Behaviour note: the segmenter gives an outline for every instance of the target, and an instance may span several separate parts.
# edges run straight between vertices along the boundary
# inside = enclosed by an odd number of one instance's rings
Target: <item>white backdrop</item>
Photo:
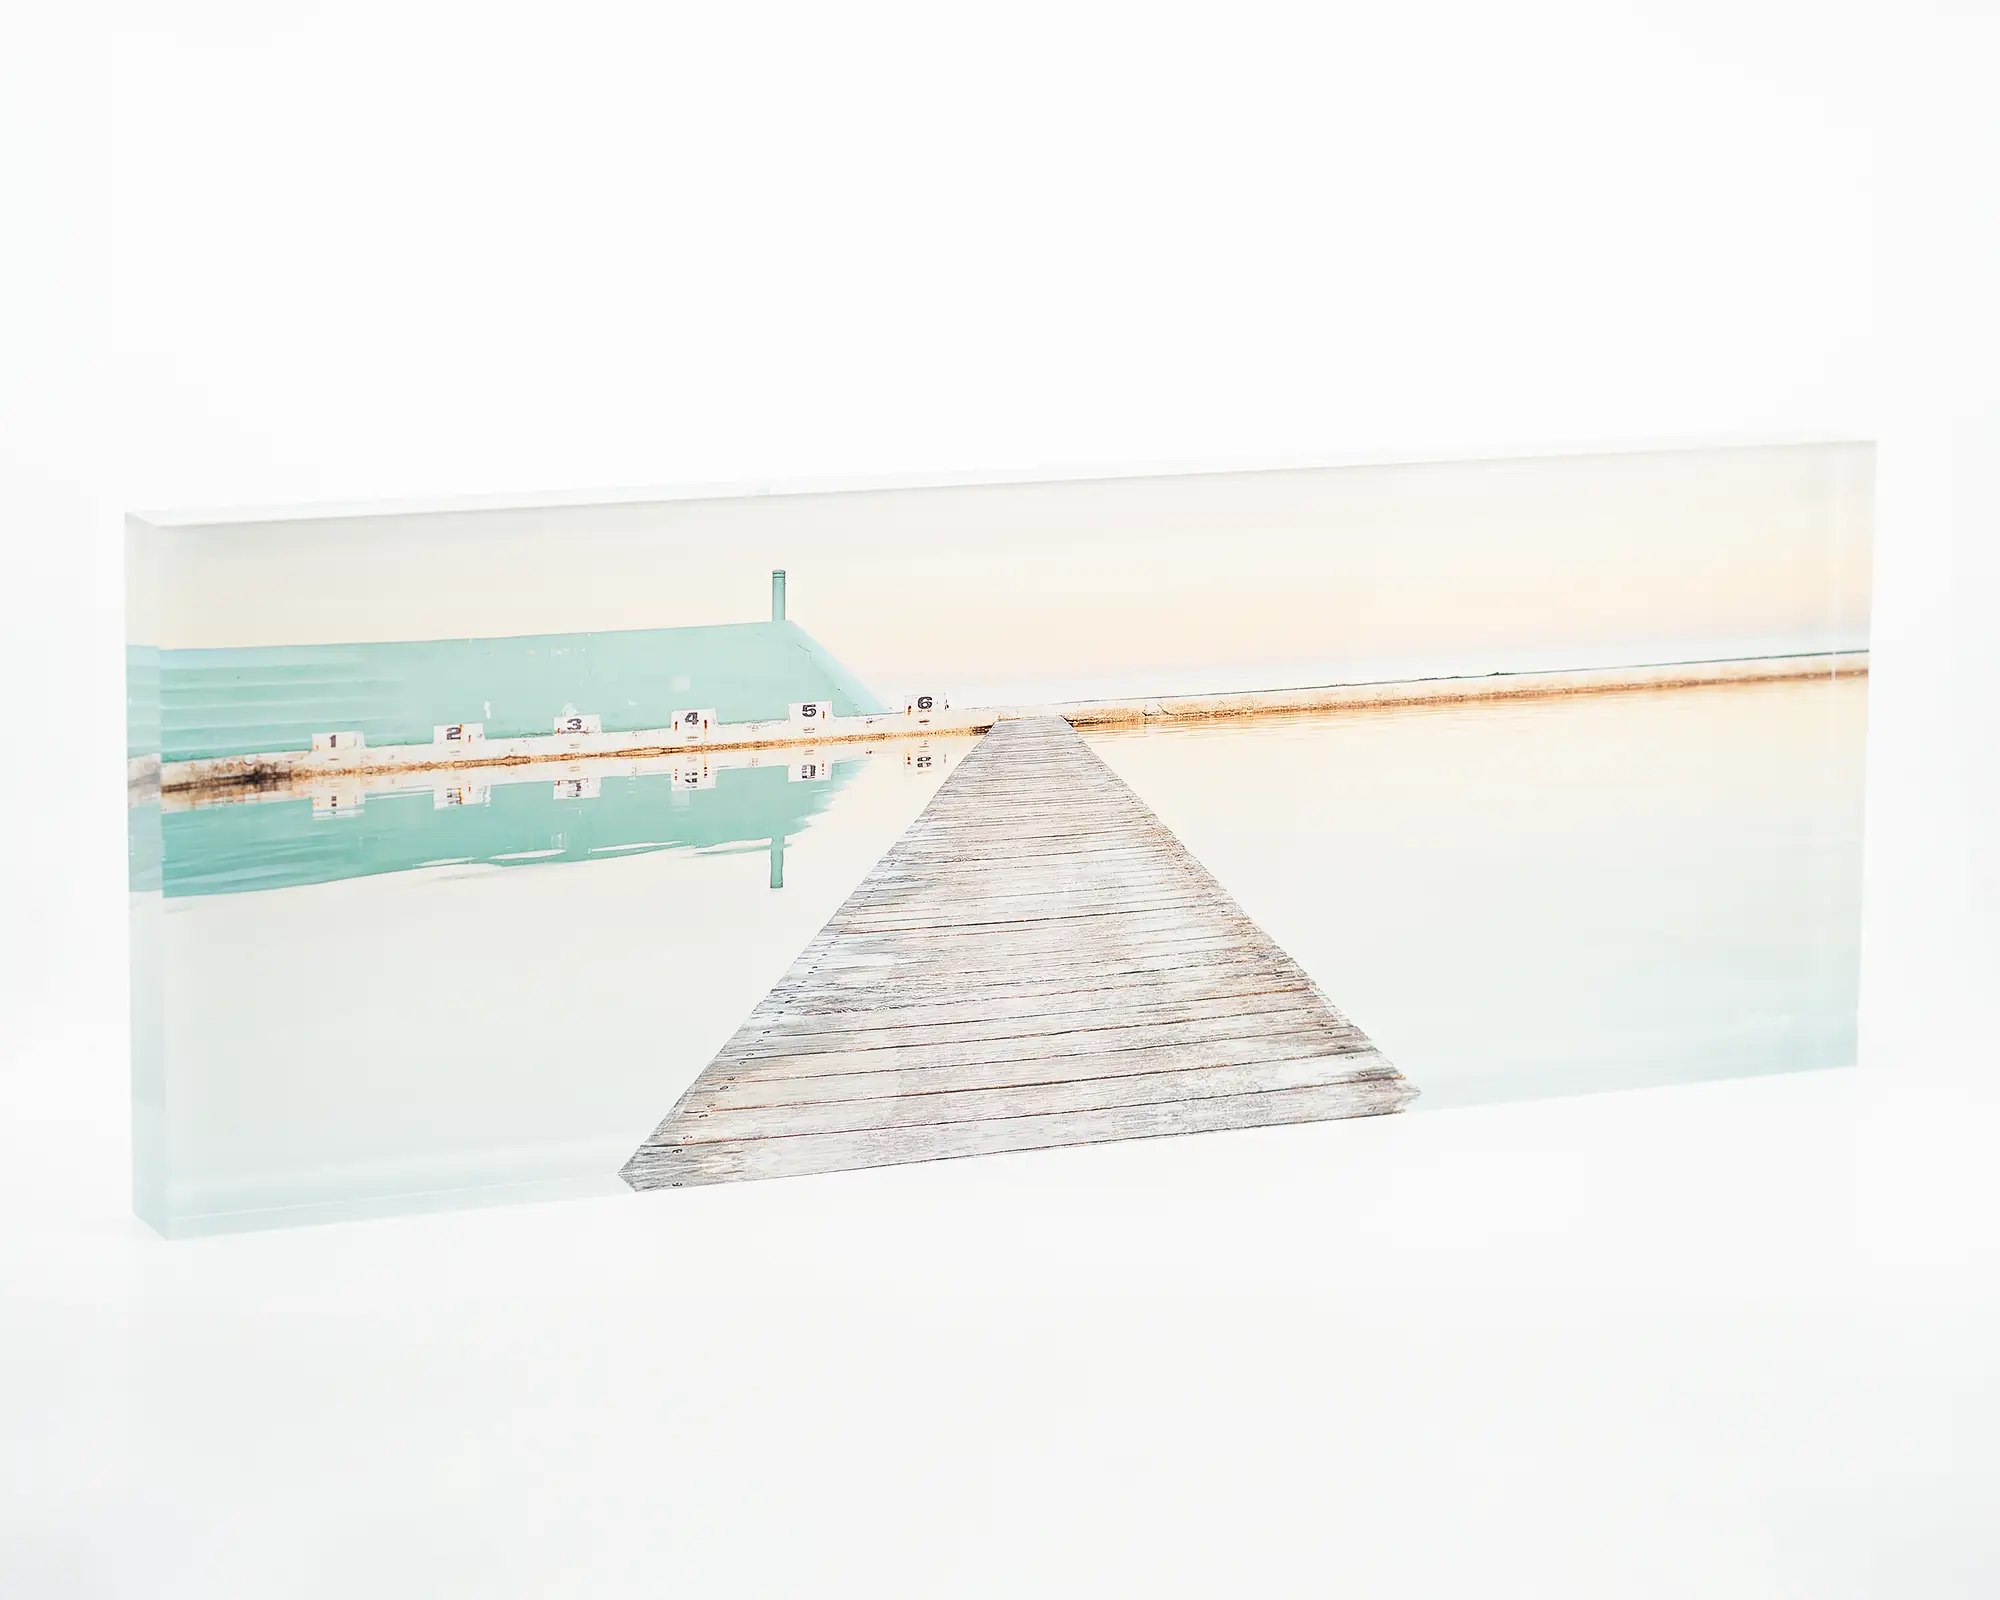
[[[1982,103],[2000,56],[1983,6],[1738,0],[1484,6],[850,8],[189,4],[10,15],[0,107],[9,226],[0,654],[15,711],[1,760],[6,1115],[0,1143],[0,1588],[22,1595],[689,1591],[1980,1594],[2000,1586],[1991,1530],[1995,1311],[1985,1205],[1995,920],[1992,415],[1995,154]],[[1822,435],[1881,438],[1865,1041],[1879,1070],[903,1171],[667,1201],[573,1203],[160,1247],[125,1220],[117,518],[125,508],[812,476]]]

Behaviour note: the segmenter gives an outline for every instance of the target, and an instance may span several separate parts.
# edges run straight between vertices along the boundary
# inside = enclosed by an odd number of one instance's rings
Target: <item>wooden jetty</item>
[[[1397,1112],[1417,1093],[1061,717],[1032,717],[996,724],[625,1166],[621,1175],[638,1189],[793,1175],[1099,1141]]]

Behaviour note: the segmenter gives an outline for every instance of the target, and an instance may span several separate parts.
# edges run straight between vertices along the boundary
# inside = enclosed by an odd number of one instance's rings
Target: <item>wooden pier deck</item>
[[[638,1189],[815,1173],[1011,1150],[1397,1112],[1417,1093],[1060,717],[1033,717],[996,724],[625,1166],[622,1176]]]

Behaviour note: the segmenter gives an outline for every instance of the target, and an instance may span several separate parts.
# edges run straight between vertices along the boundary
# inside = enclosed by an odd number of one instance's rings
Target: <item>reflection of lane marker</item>
[[[459,784],[436,787],[433,792],[434,810],[471,805],[487,805],[490,801],[490,785]]]
[[[312,813],[315,820],[354,815],[361,811],[365,803],[365,792],[358,790],[351,790],[315,795],[312,800]]]
[[[559,800],[600,799],[601,789],[601,780],[598,776],[561,778],[555,781],[553,788],[554,797]]]
[[[809,781],[822,781],[830,776],[830,763],[824,760],[816,750],[790,762],[788,769],[788,781],[794,782]]]
[[[161,802],[168,811],[201,810],[214,805],[300,802],[328,792],[364,792],[371,796],[430,794],[436,785],[472,783],[493,787],[553,783],[557,778],[583,775],[664,779],[671,788],[677,774],[704,765],[719,783],[719,772],[789,765],[789,760],[817,754],[832,768],[874,757],[914,767],[913,752],[930,752],[955,764],[977,741],[950,728],[891,733],[877,742],[846,739],[836,726],[828,740],[796,738],[757,747],[695,743],[674,747],[665,728],[644,755],[566,751],[559,760],[513,760],[513,741],[488,741],[463,747],[404,747],[432,758],[423,766],[355,765],[397,753],[395,747],[371,747],[361,756],[322,756],[296,769],[288,786],[208,792],[164,789]],[[891,719],[897,729],[905,729],[899,711]],[[941,773],[948,763],[939,758],[931,763]],[[540,738],[542,742],[557,746],[567,741]],[[697,781],[691,788],[713,786]]]

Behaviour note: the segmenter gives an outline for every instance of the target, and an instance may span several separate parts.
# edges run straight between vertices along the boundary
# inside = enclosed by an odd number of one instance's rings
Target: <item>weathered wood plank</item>
[[[1002,970],[988,977],[947,983],[912,983],[887,991],[876,978],[856,974],[787,991],[785,1008],[773,1011],[779,1021],[804,1023],[814,1016],[838,1016],[855,1010],[888,1012],[937,1004],[940,993],[962,995],[966,1006],[1013,1000],[1101,995],[1120,990],[1142,993],[1172,983],[1201,984],[1204,980],[1220,993],[1228,983],[1270,979],[1287,983],[1300,982],[1294,968],[1263,953],[1233,949],[1191,957],[1174,954],[1124,959],[1107,969],[1049,969],[1025,977],[1016,969]]]
[[[898,943],[845,947],[828,952],[814,973],[866,972],[892,966],[900,974],[951,979],[980,973],[1018,971],[1023,960],[1038,959],[1038,971],[1089,970],[1110,954],[1190,958],[1201,955],[1227,953],[1242,946],[1244,928],[1220,925],[1196,934],[1142,927],[1072,927],[1073,938],[1058,937],[1006,942],[963,942],[947,947],[943,940],[931,940],[920,951]],[[1093,948],[1114,944],[1115,951]]]
[[[755,1032],[741,1031],[716,1058],[752,1060],[776,1055],[842,1053],[888,1045],[925,1045],[1029,1037],[1054,1038],[1073,1031],[1146,1023],[1202,1022],[1227,1017],[1264,1017],[1299,1012],[1317,1015],[1323,1010],[1319,997],[1308,988],[1274,989],[1267,986],[1253,993],[1225,996],[1202,994],[1107,1010],[1102,1004],[1060,1010],[1043,1002],[997,1015],[953,1014],[951,1007],[937,1008],[946,1014],[927,1021],[866,1019],[866,1026],[815,1027],[781,1026]]]
[[[1412,1096],[1408,1083],[1401,1080],[1343,1083],[1053,1115],[991,1119],[934,1126],[692,1144],[648,1142],[623,1170],[628,1182],[639,1189],[821,1173],[876,1166],[1116,1140],[1386,1114],[1400,1110]]]
[[[842,1073],[766,1077],[753,1072],[710,1079],[706,1074],[683,1098],[680,1109],[812,1104],[844,1099],[872,1099],[950,1091],[1016,1087],[1089,1078],[1109,1078],[1160,1071],[1182,1071],[1283,1060],[1311,1060],[1322,1064],[1329,1079],[1346,1074],[1344,1059],[1374,1053],[1366,1037],[1357,1030],[1343,1048],[1331,1048],[1325,1041],[1293,1037],[1210,1041],[1152,1051],[1109,1052],[1088,1056],[1059,1056],[903,1069],[858,1070]]]
[[[753,1052],[766,1041],[797,1039],[836,1039],[845,1033],[875,1033],[907,1028],[953,1028],[967,1030],[1044,1018],[1052,1021],[1113,1011],[1145,1020],[1176,1008],[1200,1004],[1221,1015],[1230,1007],[1253,1009],[1266,1000],[1311,994],[1310,990],[1270,977],[1247,980],[1212,979],[1209,988],[1187,983],[1167,989],[1058,991],[1025,995],[996,990],[964,1001],[884,1007],[873,1011],[816,1011],[780,1017],[766,1026],[745,1025],[718,1058]]]
[[[831,1070],[911,1070],[1142,1051],[1157,1052],[1187,1045],[1284,1037],[1341,1044],[1364,1036],[1343,1018],[1327,1016],[1321,1007],[1260,1016],[1228,1015],[1184,1021],[1093,1020],[1086,1025],[986,1039],[907,1042],[892,1039],[843,1051],[811,1051],[790,1047],[781,1052],[727,1057],[734,1075],[755,1074],[764,1079],[823,1074]]]
[[[1063,721],[1039,718],[1002,723],[968,756],[631,1160],[622,1175],[638,1188],[796,1174],[1003,1150],[1395,1112],[1416,1092]]]
[[[677,1127],[681,1145],[832,1132],[845,1132],[1140,1105],[1329,1084],[1326,1063],[1320,1057],[1128,1073],[1120,1076],[1075,1078],[1053,1082],[785,1104],[719,1105],[685,1111]],[[1367,1050],[1344,1058],[1346,1082],[1378,1081],[1393,1071],[1379,1055]]]

